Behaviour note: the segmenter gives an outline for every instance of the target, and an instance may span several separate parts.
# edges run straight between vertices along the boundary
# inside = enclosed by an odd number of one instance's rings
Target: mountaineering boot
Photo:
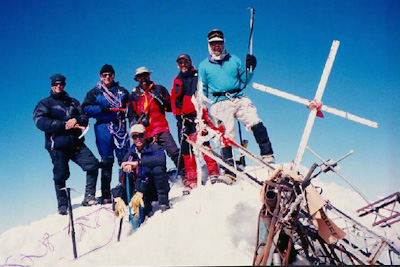
[[[102,159],[101,181],[101,190],[102,194],[101,199],[101,204],[104,204],[111,203],[111,190],[112,170],[114,159],[112,158],[105,158],[107,159]]]
[[[225,175],[211,175],[213,176],[209,176],[209,181],[210,179],[211,184],[219,183],[223,183],[229,185],[230,185],[235,181],[231,176]]]
[[[275,161],[275,159],[273,155],[264,155],[266,156],[262,156],[262,160],[266,163],[267,163],[270,168],[267,168],[267,175],[270,176],[271,176],[276,166]]]
[[[89,194],[85,194],[85,196],[82,202],[82,205],[85,206],[90,206],[99,204],[94,195]]]
[[[190,191],[196,187],[197,187],[197,171],[196,169],[197,167],[194,155],[186,154],[188,155],[183,155],[183,159],[185,168],[186,175],[182,180],[184,185],[183,194],[184,195],[190,194]]]
[[[68,207],[66,206],[60,206],[58,209],[58,213],[61,215],[68,215]]]
[[[85,206],[90,206],[98,204],[98,202],[95,197],[96,186],[98,173],[98,169],[93,170],[87,171],[86,179],[87,177],[86,185],[85,196],[83,202],[82,200],[82,205]]]
[[[236,175],[226,174],[218,176],[218,178],[216,182],[219,183],[223,183],[228,185],[232,185],[236,180]]]
[[[216,182],[221,183],[219,182],[225,183],[229,185],[236,181],[236,175],[231,171],[226,168],[221,166],[225,173],[224,175],[220,175],[218,178]],[[232,147],[230,146],[226,147],[222,147],[221,150],[221,155],[225,162],[229,163],[230,166],[234,166],[233,162],[233,158]]]
[[[55,189],[57,198],[58,206],[58,213],[62,215],[67,215],[68,213],[68,201],[67,197],[66,190],[59,190],[66,187],[66,182],[64,181],[55,181]]]
[[[255,138],[255,139],[258,144],[260,149],[260,153],[264,161],[267,163],[275,163],[274,162],[274,155],[271,143],[268,134],[267,130],[261,121],[258,124],[254,125],[251,129]],[[263,157],[271,157],[268,160],[271,162],[267,162],[267,159],[265,161]]]
[[[168,204],[164,204],[160,205],[161,214],[162,213],[166,211],[166,210],[170,209],[170,205],[169,204],[167,205]]]
[[[215,160],[208,156],[203,154],[203,157],[205,161],[209,176],[208,179],[210,180],[211,184],[219,183],[232,184],[232,183],[234,180],[233,176],[229,177],[228,175],[230,174],[224,175],[220,175],[217,162]]]
[[[266,163],[269,164],[275,164],[275,159],[273,155],[266,155],[262,156],[262,160]]]
[[[155,186],[157,193],[157,198],[160,206],[163,205],[169,206],[168,194],[170,189],[168,179],[168,174],[167,176],[165,167],[161,166],[155,166],[151,172],[151,175],[153,175],[154,186]]]
[[[212,185],[213,184],[214,184],[218,182],[219,176],[220,175],[212,175],[208,177],[208,178]]]
[[[159,205],[161,212],[163,212],[169,209],[170,209],[170,205],[169,203],[168,196],[162,195],[164,196],[159,196],[158,199]]]

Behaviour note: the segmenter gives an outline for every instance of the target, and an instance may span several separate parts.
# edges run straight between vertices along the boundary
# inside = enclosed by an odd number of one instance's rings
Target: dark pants
[[[252,131],[256,141],[259,145],[260,151],[261,156],[267,156],[272,155],[274,154],[270,140],[268,134],[266,127],[264,126],[262,122],[260,122],[252,127]]]
[[[92,194],[94,197],[95,193],[98,173],[99,162],[90,150],[84,144],[79,147],[75,148],[59,150],[57,149],[48,151],[52,160],[53,166],[53,171],[55,187],[58,203],[58,207],[67,205],[67,198],[65,190],[59,190],[66,186],[66,181],[70,176],[69,165],[69,161],[71,160],[80,166],[82,170],[87,172],[86,179],[87,177],[86,185],[86,189],[85,194]]]
[[[184,174],[184,167],[182,163],[178,164],[179,158],[179,149],[176,144],[170,132],[168,130],[167,132],[163,132],[157,135],[157,144],[158,144],[163,148],[174,163],[177,168],[180,175]]]
[[[181,151],[182,155],[187,155],[191,153],[191,148],[189,144],[186,140],[187,139],[186,135],[188,136],[196,132],[196,125],[194,122],[194,117],[183,119],[180,117],[178,117],[177,128],[178,126],[178,138],[181,143]],[[183,126],[184,128],[183,133],[182,130]]]
[[[102,159],[101,183],[102,199],[109,199],[111,196],[110,190],[112,178],[112,169],[114,161],[114,151],[119,165],[121,165],[123,159],[129,148],[129,139],[126,134],[126,124],[122,123],[120,126],[118,122],[112,123],[96,123],[95,128],[96,144],[100,155]],[[117,134],[112,134],[109,129],[110,128]]]
[[[156,166],[158,167],[154,167],[151,171],[151,177],[153,180],[157,193],[158,201],[160,205],[169,205],[168,194],[170,189],[168,181],[168,176],[166,172],[166,167],[164,166]]]
[[[102,159],[114,158],[114,150],[119,166],[122,162],[122,161],[130,146],[129,142],[129,138],[126,134],[126,125],[122,123],[121,128],[116,121],[113,125],[106,123],[96,123],[95,128],[96,144],[100,155]],[[113,131],[118,134],[111,134],[109,127],[111,127]]]

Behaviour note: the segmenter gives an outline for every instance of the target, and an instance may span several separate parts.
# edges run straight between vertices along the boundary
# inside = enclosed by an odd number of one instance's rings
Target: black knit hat
[[[112,66],[108,64],[106,64],[101,68],[100,73],[101,74],[107,72],[109,72],[113,74],[115,74],[115,72]]]
[[[51,85],[54,86],[57,81],[61,81],[63,85],[64,83],[65,85],[66,77],[61,74],[57,73],[55,74],[54,74],[50,77],[51,81]]]

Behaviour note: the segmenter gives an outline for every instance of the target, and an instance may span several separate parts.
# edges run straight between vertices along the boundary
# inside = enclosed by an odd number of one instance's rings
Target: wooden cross
[[[320,104],[325,88],[340,42],[335,39],[332,44],[328,58],[326,62],[324,70],[319,83],[317,91],[314,98],[313,102],[321,105],[320,107],[311,109],[309,115],[303,134],[296,156],[292,169],[298,172],[300,165],[314,122],[317,114],[321,110],[368,126],[376,128],[378,127],[378,123],[359,117],[343,111],[339,110]],[[254,88],[277,96],[309,106],[311,101],[270,87],[255,83],[252,84]]]

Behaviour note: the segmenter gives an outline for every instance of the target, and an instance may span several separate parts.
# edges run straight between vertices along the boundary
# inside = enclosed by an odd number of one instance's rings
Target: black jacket
[[[36,126],[41,130],[45,132],[45,148],[49,150],[54,149],[60,149],[75,148],[83,144],[84,138],[78,139],[82,131],[77,129],[65,130],[65,123],[70,119],[75,118],[80,126],[88,126],[88,120],[87,115],[83,114],[81,106],[78,100],[69,96],[65,91],[59,93],[50,92],[50,97],[45,98],[38,103],[33,113],[33,119]]]

